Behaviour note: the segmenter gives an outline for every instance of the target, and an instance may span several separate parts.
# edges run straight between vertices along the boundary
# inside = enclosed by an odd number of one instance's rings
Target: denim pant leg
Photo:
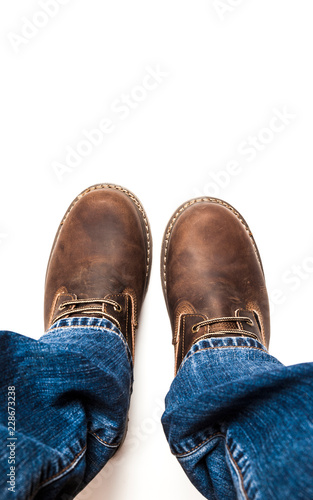
[[[41,500],[70,500],[84,488],[114,454],[124,437],[132,387],[132,364],[131,355],[123,336],[113,324],[105,319],[89,318],[61,319],[38,341],[10,332],[0,332],[1,385],[0,430],[1,443],[0,462],[0,498],[5,500],[11,498],[18,500],[32,499]],[[8,431],[8,412],[12,413],[12,406],[15,411],[15,432],[11,417]],[[13,483],[15,490],[8,490]],[[8,399],[11,405],[8,411]]]
[[[229,338],[205,339],[194,345],[183,362],[166,398],[166,410],[161,420],[172,452],[177,458],[190,480],[207,499],[227,500],[238,499],[261,500],[313,500],[313,363],[309,363],[286,367],[270,355],[263,346],[253,339]]]

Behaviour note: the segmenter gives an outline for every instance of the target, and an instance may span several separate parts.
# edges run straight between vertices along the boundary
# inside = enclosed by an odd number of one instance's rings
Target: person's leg
[[[206,498],[220,500],[237,499],[278,500],[289,498],[306,500],[313,497],[313,422],[312,418],[313,396],[312,380],[313,365],[307,364],[287,368],[267,353],[270,332],[268,299],[261,260],[249,227],[237,211],[222,200],[204,198],[191,201],[179,208],[170,221],[165,233],[162,256],[163,289],[173,329],[173,342],[175,346],[176,376],[166,399],[166,410],[161,420],[172,451],[193,483]]]
[[[285,367],[266,352],[265,348],[255,340],[228,337],[202,340],[194,345],[179,369],[166,399],[166,410],[162,420],[165,432],[172,451],[195,486],[206,498],[222,500],[234,499],[279,500],[284,499],[307,500],[313,497],[313,364],[307,364]]]
[[[140,311],[148,285],[151,262],[151,240],[148,220],[138,199],[126,189],[113,185],[95,185],[81,193],[70,206],[61,223],[54,241],[47,269],[45,288],[45,335],[38,341],[5,331],[0,336],[0,354],[2,373],[1,387],[0,432],[3,443],[8,442],[0,451],[1,498],[12,498],[11,483],[15,486],[15,498],[19,500],[70,500],[95,476],[120,445],[124,437],[132,382],[132,365],[135,349],[135,337]]]
[[[121,443],[125,435],[132,383],[132,364],[131,353],[123,336],[115,326],[104,318],[62,318],[38,341],[10,332],[0,332],[1,386],[0,437],[2,444],[0,458],[0,483],[1,499],[14,498],[19,499],[68,500],[84,488],[113,455]]]

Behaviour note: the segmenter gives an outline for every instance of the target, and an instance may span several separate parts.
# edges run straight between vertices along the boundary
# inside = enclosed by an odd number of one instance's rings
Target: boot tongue
[[[212,333],[216,333],[220,331],[223,331],[228,330],[226,331],[236,330],[240,329],[240,325],[238,322],[232,321],[233,322],[220,321],[222,322],[217,322],[210,325],[209,328],[209,332]],[[207,328],[208,330],[208,327],[204,327]]]

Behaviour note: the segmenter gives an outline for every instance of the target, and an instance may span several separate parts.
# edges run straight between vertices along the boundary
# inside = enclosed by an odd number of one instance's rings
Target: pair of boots
[[[247,223],[235,209],[223,201],[212,198],[198,198],[190,201],[179,207],[170,220],[163,239],[161,261],[161,275],[163,290],[172,327],[176,373],[191,347],[199,340],[214,337],[252,337],[268,348],[270,332],[269,305],[261,259],[256,245]],[[128,190],[116,185],[106,184],[92,186],[80,194],[69,207],[57,232],[48,264],[45,289],[45,330],[61,319],[71,317],[97,317],[109,319],[120,331],[125,338],[134,360],[136,331],[138,324],[138,318],[148,286],[152,259],[152,242],[149,222],[140,201]]]

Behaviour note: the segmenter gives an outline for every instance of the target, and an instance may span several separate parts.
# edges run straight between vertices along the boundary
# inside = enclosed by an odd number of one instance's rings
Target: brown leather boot
[[[148,220],[142,206],[136,197],[127,190],[119,186],[106,184],[92,186],[80,194],[69,207],[61,223],[55,238],[47,269],[45,288],[45,330],[59,319],[75,316],[89,316],[109,319],[120,329],[126,340],[134,357],[135,334],[139,314],[147,288],[149,279],[152,253],[152,245]]]
[[[206,338],[235,336],[252,337],[268,347],[270,335],[269,304],[261,259],[250,229],[240,214],[232,207],[223,201],[213,198],[193,199],[181,206],[170,220],[164,236],[161,260],[161,274],[164,294],[173,330],[173,343],[175,347],[176,373],[183,359],[194,343]]]

